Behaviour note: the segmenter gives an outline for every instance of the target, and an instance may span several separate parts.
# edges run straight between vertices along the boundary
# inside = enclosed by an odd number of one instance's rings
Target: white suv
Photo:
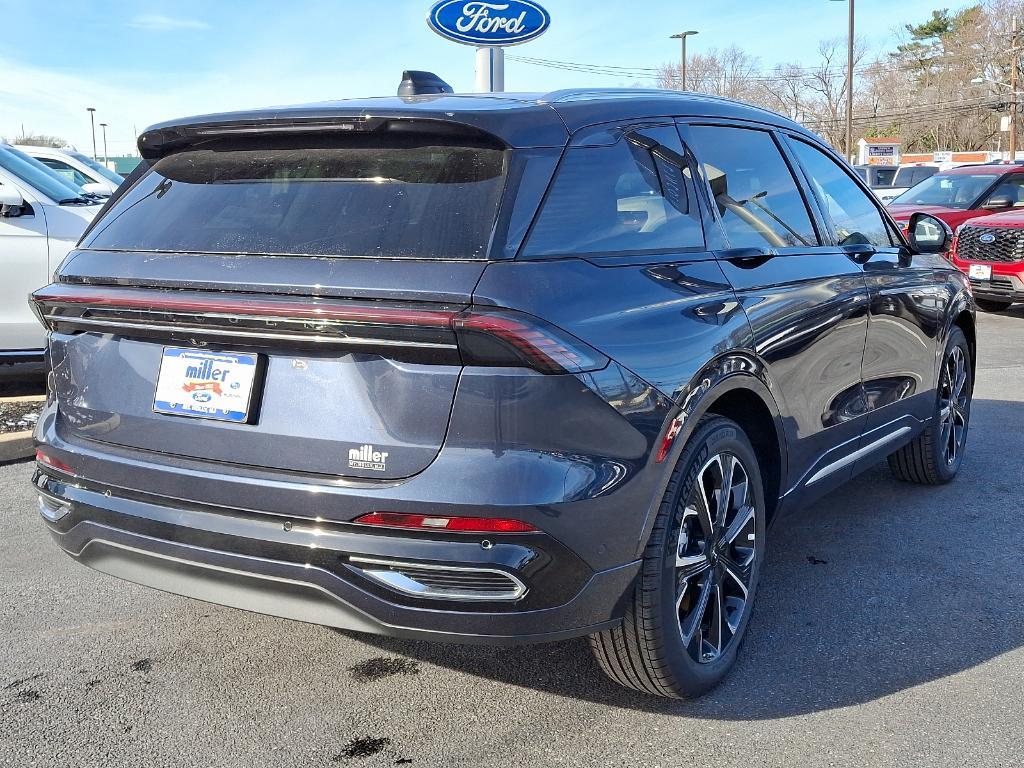
[[[109,197],[124,180],[123,177],[92,158],[75,150],[23,145],[14,145],[14,148],[34,158],[90,193]]]
[[[97,198],[84,196],[81,188],[72,184],[52,170],[8,145],[0,144],[0,260],[3,278],[0,282],[0,362],[20,362],[42,357],[45,344],[45,334],[28,303],[28,294],[47,283],[55,269],[73,247],[101,207]]]

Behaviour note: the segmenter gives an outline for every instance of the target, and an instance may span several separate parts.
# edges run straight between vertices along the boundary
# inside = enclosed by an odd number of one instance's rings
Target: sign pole
[[[478,47],[476,53],[476,63],[475,86],[476,92],[504,92],[504,49],[500,47]]]

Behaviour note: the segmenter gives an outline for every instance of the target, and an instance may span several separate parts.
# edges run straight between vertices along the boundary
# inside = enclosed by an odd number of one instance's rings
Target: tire
[[[716,686],[731,668],[748,625],[765,552],[765,506],[758,460],[747,436],[735,422],[717,415],[703,418],[681,454],[664,494],[642,561],[640,574],[622,625],[589,636],[590,647],[603,671],[615,682],[638,691],[674,698],[693,698]],[[726,496],[718,490],[731,467],[731,492]]]
[[[937,485],[947,483],[955,477],[962,463],[967,437],[973,388],[973,378],[970,351],[966,338],[960,328],[955,326],[948,341],[937,386],[935,412],[928,427],[911,442],[888,457],[889,470],[900,480],[927,485]]]
[[[975,303],[980,310],[987,312],[999,312],[1004,311],[1010,307],[1015,302],[1008,300],[975,298]]]

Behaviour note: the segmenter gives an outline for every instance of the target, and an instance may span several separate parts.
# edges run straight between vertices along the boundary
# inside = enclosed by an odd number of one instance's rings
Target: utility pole
[[[95,123],[94,119],[95,107],[88,107],[86,108],[90,115],[91,129],[92,133],[93,159],[97,160],[96,138],[95,133]]]
[[[852,124],[853,120],[853,108],[854,100],[853,95],[854,73],[855,22],[855,0],[848,0],[848,47],[846,89],[846,155],[849,161],[853,162],[852,154],[853,148],[852,138],[853,134]]]
[[[106,166],[108,163],[107,138],[106,133],[107,123],[100,123],[102,131],[103,142],[104,152],[104,165]]]
[[[1018,20],[1015,15],[1011,21],[1011,40],[1010,103],[1008,150],[1009,160],[1012,164],[1016,160],[1017,140],[1017,122],[1018,100],[1017,89],[1019,62],[1019,50],[1017,45],[1018,27]]]
[[[669,36],[672,39],[681,39],[681,63],[680,68],[681,90],[685,91],[687,88],[687,62],[686,41],[688,36],[699,34],[698,31],[691,30]]]

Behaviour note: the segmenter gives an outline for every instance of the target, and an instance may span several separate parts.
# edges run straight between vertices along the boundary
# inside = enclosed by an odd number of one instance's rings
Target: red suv
[[[1008,210],[1024,205],[1024,165],[1018,164],[993,163],[989,164],[960,166],[934,175],[911,188],[888,205],[888,209],[899,224],[905,229],[911,215],[916,212],[926,212],[942,220],[954,230],[967,220]]]
[[[1024,208],[968,221],[959,227],[950,250],[950,257],[953,263],[970,278],[977,306],[983,310],[991,312],[1005,310],[1015,302],[1024,302]]]

